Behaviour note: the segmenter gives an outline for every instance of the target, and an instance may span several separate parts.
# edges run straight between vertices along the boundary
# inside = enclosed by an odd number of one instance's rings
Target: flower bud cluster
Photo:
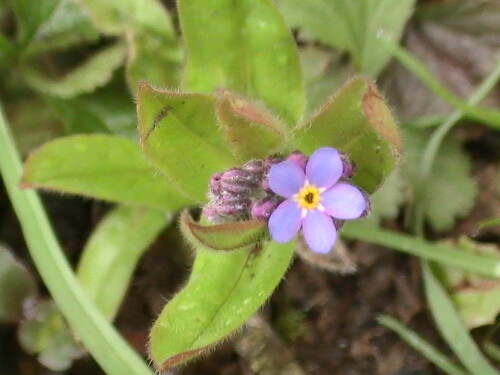
[[[267,175],[272,166],[285,160],[292,162],[302,169],[306,167],[308,157],[299,151],[294,151],[285,158],[276,155],[272,155],[263,160],[250,160],[241,167],[237,167],[212,175],[209,182],[208,204],[203,207],[203,214],[209,222],[217,223],[252,219],[256,220],[267,221],[272,213],[284,199],[273,192],[269,187]],[[351,160],[345,155],[341,154],[344,169],[342,178],[350,178],[354,171],[354,166]]]

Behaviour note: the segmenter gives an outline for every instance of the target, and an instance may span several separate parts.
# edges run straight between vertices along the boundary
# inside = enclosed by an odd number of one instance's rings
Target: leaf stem
[[[83,291],[76,280],[59,244],[56,239],[42,204],[35,191],[21,191],[17,186],[22,170],[21,162],[15,144],[0,106],[0,171],[15,212],[18,218],[31,256],[42,278],[61,311],[78,337],[107,374],[114,375],[151,375],[150,369],[105,319]]]

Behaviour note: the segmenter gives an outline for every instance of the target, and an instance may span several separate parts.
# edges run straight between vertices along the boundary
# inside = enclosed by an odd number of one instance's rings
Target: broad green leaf
[[[346,61],[341,53],[314,46],[307,46],[299,50],[301,65],[305,83],[307,104],[306,109],[306,115],[309,116],[315,112],[327,99],[332,93],[336,91],[347,81],[354,75],[355,71],[353,65]]]
[[[18,338],[20,343],[24,350],[31,354],[36,354],[40,363],[51,370],[56,371],[63,371],[70,368],[74,359],[82,357],[85,352],[81,346],[77,343],[61,313],[53,301],[42,301],[31,308],[29,317],[20,324],[18,332]]]
[[[220,87],[231,90],[255,100],[260,100],[277,115],[292,127],[301,117],[304,104],[303,90],[297,53],[295,44],[280,15],[270,0],[242,0],[238,1],[214,0],[210,1],[180,0],[178,6],[181,26],[187,53],[187,59],[184,80],[184,88],[191,91],[209,93]]]
[[[14,257],[6,247],[0,245],[0,322],[8,322],[20,320],[22,316],[23,304],[29,298],[35,296],[37,292],[36,287],[36,283],[33,277],[27,269],[18,261]]]
[[[126,54],[126,49],[124,43],[117,43],[100,51],[95,54],[62,78],[56,80],[45,76],[32,66],[28,66],[23,69],[24,77],[33,88],[43,93],[62,98],[71,98],[82,94],[91,92],[107,83],[111,80],[113,72],[122,65]]]
[[[405,193],[406,182],[402,177],[400,170],[397,170],[390,174],[378,190],[370,196],[370,200],[371,208],[370,213],[363,221],[377,225],[381,219],[394,219],[398,214],[400,207],[406,199]]]
[[[107,215],[92,234],[83,251],[77,269],[77,278],[85,292],[108,320],[113,320],[119,308],[130,282],[134,270],[140,258],[159,233],[170,221],[171,216],[162,212],[150,209],[119,206]]]
[[[144,80],[153,85],[161,87],[177,87],[180,79],[180,66],[182,62],[182,54],[169,13],[159,0],[81,0],[83,6],[88,9],[97,27],[106,34],[126,36],[128,47],[128,54],[126,76],[131,92],[135,92],[138,81]]]
[[[301,32],[301,36],[310,40],[317,40],[323,43],[350,53],[351,57],[359,72],[373,78],[377,76],[389,61],[393,53],[379,38],[383,38],[397,42],[401,37],[405,25],[412,12],[415,0],[360,0],[356,1],[348,0],[312,0],[308,1],[294,0],[279,0],[283,14],[289,25],[293,28],[298,28]]]
[[[138,102],[139,134],[144,153],[171,181],[184,194],[195,202],[200,203],[204,202],[209,179],[212,174],[226,169],[235,165],[235,161],[215,119],[215,98],[204,94],[186,94],[156,90],[141,81],[138,88]]]
[[[111,133],[132,138],[135,138],[137,133],[137,119],[134,101],[123,82],[112,82],[112,83],[89,94],[68,99],[52,98],[48,98],[48,102],[63,122],[65,130],[67,134],[83,133]]]
[[[265,109],[252,102],[245,99],[228,91],[224,91],[217,102],[216,109],[216,113],[217,119],[224,133],[226,139],[231,146],[234,154],[236,158],[241,161],[245,161],[251,159],[262,159],[271,154],[283,148],[287,143],[290,137],[286,128],[274,117]]]
[[[230,252],[218,252],[198,250],[196,256],[190,278],[187,284],[166,306],[153,326],[150,337],[150,355],[157,368],[165,370],[181,364],[200,354],[228,336],[242,325],[266,300],[281,280],[291,261],[295,242],[284,244],[270,242],[261,247],[257,247],[250,250],[238,250]]]
[[[498,280],[481,277],[473,273],[449,267],[441,267],[444,285],[445,284],[456,306],[458,311],[467,327],[471,329],[484,325],[491,324],[495,322],[497,316],[500,312],[500,281]],[[460,250],[473,254],[483,254],[487,255],[500,256],[500,248],[492,244],[481,244],[469,239],[466,237],[461,237],[456,245]]]
[[[73,46],[84,42],[95,41],[99,38],[99,34],[93,25],[88,14],[82,8],[77,0],[57,0],[57,4],[42,22],[38,25],[32,25],[37,27],[23,51],[24,56],[37,54],[53,50],[59,50]],[[28,13],[25,22],[31,23],[35,17],[32,13]],[[30,7],[34,7],[35,2],[31,2]],[[50,4],[53,0],[43,1]],[[42,9],[44,7],[39,5]]]
[[[144,159],[137,144],[128,139],[103,135],[79,135],[56,139],[46,144],[32,153],[26,162],[21,183],[25,187],[33,187],[89,196],[95,198],[174,211],[190,202],[182,197],[162,175]]]
[[[178,87],[180,80],[180,70],[182,58],[177,41],[172,30],[165,31],[145,28],[144,29],[132,30],[127,34],[129,49],[126,74],[127,81],[131,92],[135,92],[138,82],[143,80],[154,86],[163,87]]]
[[[435,271],[427,262],[423,262],[423,271],[425,291],[428,303],[437,327],[444,339],[454,352],[465,368],[473,375],[498,375],[499,373],[484,357],[475,343],[469,334],[460,317],[457,313],[450,298],[447,294],[436,275]]]
[[[477,192],[477,187],[470,175],[471,169],[471,164],[466,154],[462,151],[459,143],[451,137],[446,137],[437,154],[430,174],[425,184],[419,182],[419,171],[422,154],[428,139],[428,133],[408,128],[403,134],[404,147],[405,151],[402,173],[409,183],[409,187],[421,186],[420,190],[414,191],[413,195],[423,214],[436,231],[445,231],[452,227],[456,218],[467,214],[473,206]]]
[[[264,222],[260,221],[247,221],[231,222],[213,225],[209,224],[203,224],[195,222],[188,211],[184,211],[180,217],[180,228],[183,234],[193,247],[198,249],[220,251],[231,251],[243,248],[249,250],[257,245],[264,237],[266,233],[266,226]]]
[[[22,45],[28,44],[43,23],[50,18],[50,17],[57,8],[61,0],[47,0],[43,1],[21,0],[12,0],[11,2],[13,11],[16,19],[16,23],[18,41]]]
[[[356,172],[354,178],[355,183],[370,193],[374,192],[381,183],[392,171],[398,163],[400,146],[399,134],[395,121],[383,99],[373,84],[368,80],[362,77],[357,77],[346,84],[333,96],[326,103],[316,114],[298,126],[296,131],[297,147],[308,155],[321,146],[330,146],[346,153],[350,156],[356,165]]]

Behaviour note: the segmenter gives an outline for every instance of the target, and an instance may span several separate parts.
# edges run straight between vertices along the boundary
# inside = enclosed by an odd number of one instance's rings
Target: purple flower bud
[[[220,173],[215,173],[210,177],[209,184],[210,193],[214,195],[214,196],[218,196],[221,194],[222,190],[220,182],[222,174]]]
[[[245,170],[241,168],[232,168],[222,173],[220,181],[220,185],[223,192],[227,192],[233,195],[235,194],[248,196],[252,194],[259,186],[261,182],[261,179],[256,177],[253,173]]]
[[[279,163],[279,162],[283,161],[283,158],[278,156],[279,155],[274,154],[269,156],[265,159],[264,158],[263,163],[264,173],[267,173],[271,167],[275,164]]]
[[[242,198],[234,196],[222,195],[222,196],[206,205],[202,211],[207,220],[211,222],[218,222],[230,220],[240,220],[248,218],[251,202],[249,198]]]
[[[371,211],[371,203],[369,194],[365,192],[366,191],[360,189],[364,197],[366,202],[366,206],[360,217],[361,218],[368,216]]]
[[[308,158],[301,152],[299,151],[294,151],[288,156],[286,160],[290,161],[294,163],[300,167],[301,169],[305,170]]]
[[[345,154],[340,152],[339,155],[341,159],[343,166],[343,172],[341,178],[351,178],[353,175],[355,170],[355,166],[354,162],[350,159],[350,157]]]
[[[252,206],[250,215],[253,220],[267,221],[269,217],[276,208],[281,202],[282,200],[275,196],[268,196],[256,202]]]
[[[251,173],[258,174],[262,174],[264,165],[263,161],[259,160],[251,160],[247,162],[242,166],[242,169]]]

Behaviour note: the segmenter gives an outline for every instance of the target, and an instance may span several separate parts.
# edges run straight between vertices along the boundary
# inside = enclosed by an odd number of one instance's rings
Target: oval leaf
[[[330,146],[348,154],[356,164],[356,172],[353,180],[358,185],[370,193],[374,192],[386,176],[388,176],[398,163],[400,150],[400,141],[396,123],[383,99],[373,84],[369,80],[358,76],[343,86],[336,95],[332,96],[322,108],[306,122],[298,126],[296,137],[298,146],[304,153],[310,153],[321,146]]]
[[[226,337],[242,325],[267,299],[281,280],[291,261],[294,247],[294,241],[284,244],[269,242],[263,247],[257,247],[250,250],[238,250],[230,252],[218,252],[198,250],[190,279],[184,289],[167,304],[152,329],[150,337],[150,355],[157,368],[163,370],[179,365],[196,356]]]
[[[142,82],[138,86],[138,102],[139,132],[142,146],[145,154],[153,163],[169,177],[176,186],[188,196],[199,203],[204,202],[209,179],[212,174],[226,169],[236,164],[225,140],[217,125],[215,117],[215,98],[211,96],[202,94],[183,94],[157,90]]]
[[[302,115],[304,104],[304,96],[297,52],[295,43],[281,16],[270,0],[243,0],[230,2],[225,0],[200,1],[194,0],[179,0],[178,5],[181,26],[187,53],[187,60],[183,87],[192,91],[210,93],[217,87],[223,87],[235,91],[251,98],[261,100],[278,115],[291,125],[295,124]]]
[[[83,289],[95,304],[109,320],[113,320],[128,287],[134,270],[140,258],[159,233],[168,223],[171,215],[167,215],[163,212],[149,209],[120,206],[109,213],[93,233],[84,249],[77,268],[77,277]]]
[[[188,211],[184,211],[180,217],[180,229],[188,241],[196,248],[201,248],[205,250],[226,251],[238,250],[243,248],[248,249],[257,245],[257,242],[263,238],[266,232],[266,226],[264,222],[260,221],[247,221],[231,222],[213,225],[205,225],[195,222]]]
[[[164,177],[159,174],[145,159],[141,154],[138,145],[132,141],[124,138],[104,135],[79,135],[68,137],[60,138],[46,144],[32,153],[26,161],[21,182],[21,187],[32,187],[84,195],[99,199],[145,206],[174,211],[191,202],[178,194]]]
[[[279,150],[289,139],[289,135],[287,129],[272,115],[266,110],[260,107],[256,104],[242,97],[225,90],[216,104],[216,113],[217,119],[223,130],[228,143],[231,145],[234,155],[241,161],[257,158],[263,159],[270,154]]]

